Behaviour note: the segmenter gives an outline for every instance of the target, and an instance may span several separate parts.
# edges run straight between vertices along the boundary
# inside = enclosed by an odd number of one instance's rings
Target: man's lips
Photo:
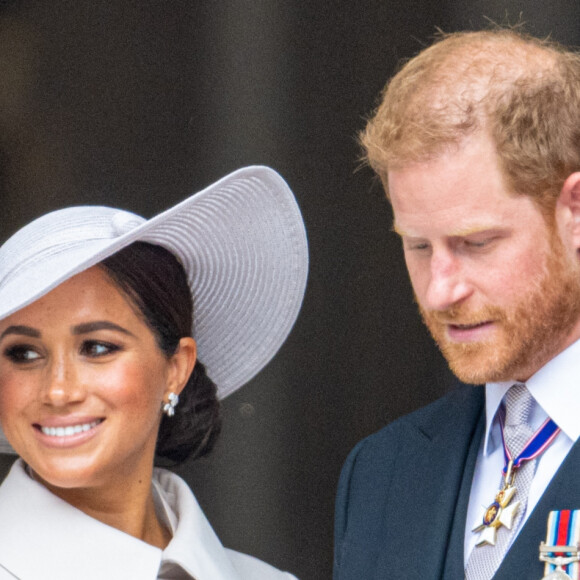
[[[460,330],[469,330],[491,324],[491,321],[484,321],[482,322],[460,324],[452,322],[446,323],[449,327]]]
[[[474,323],[465,323],[459,324],[454,322],[446,324],[447,330],[447,336],[451,341],[460,342],[475,342],[487,339],[493,327],[494,322],[490,320]]]

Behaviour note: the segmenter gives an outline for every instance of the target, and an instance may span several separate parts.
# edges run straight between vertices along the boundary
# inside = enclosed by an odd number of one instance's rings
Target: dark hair
[[[175,256],[163,247],[143,242],[136,242],[102,261],[99,265],[135,307],[155,336],[158,346],[168,358],[174,354],[182,337],[191,336],[193,302],[185,271]],[[155,456],[177,463],[205,455],[212,449],[221,428],[221,420],[215,385],[207,375],[203,364],[197,361],[188,382],[182,392],[173,417],[163,416],[159,431]]]

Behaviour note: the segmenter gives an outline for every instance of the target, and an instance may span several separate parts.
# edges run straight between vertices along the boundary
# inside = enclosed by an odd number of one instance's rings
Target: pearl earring
[[[169,417],[174,416],[175,412],[175,408],[179,401],[179,397],[175,392],[170,392],[168,396],[168,403],[163,404],[163,412]]]

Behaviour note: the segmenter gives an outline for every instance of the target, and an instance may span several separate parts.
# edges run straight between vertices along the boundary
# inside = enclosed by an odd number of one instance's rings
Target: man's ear
[[[569,236],[576,249],[580,251],[580,172],[576,172],[568,176],[561,190],[556,209],[557,215],[564,220],[563,226],[567,236]]]

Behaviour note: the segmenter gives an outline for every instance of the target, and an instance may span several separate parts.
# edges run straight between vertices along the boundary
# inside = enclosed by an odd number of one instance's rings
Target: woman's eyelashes
[[[6,347],[3,352],[4,357],[13,363],[22,365],[34,363],[42,359],[44,355],[38,347],[27,344],[15,344]],[[102,358],[122,350],[120,345],[106,341],[92,339],[90,340],[83,340],[78,351],[82,357],[91,358]]]
[[[84,340],[81,345],[80,351],[80,355],[91,358],[98,358],[107,356],[119,351],[123,348],[120,345],[105,341],[97,340]]]
[[[25,364],[34,362],[40,359],[42,355],[35,346],[24,344],[16,344],[7,347],[4,351],[4,357],[16,364]]]

